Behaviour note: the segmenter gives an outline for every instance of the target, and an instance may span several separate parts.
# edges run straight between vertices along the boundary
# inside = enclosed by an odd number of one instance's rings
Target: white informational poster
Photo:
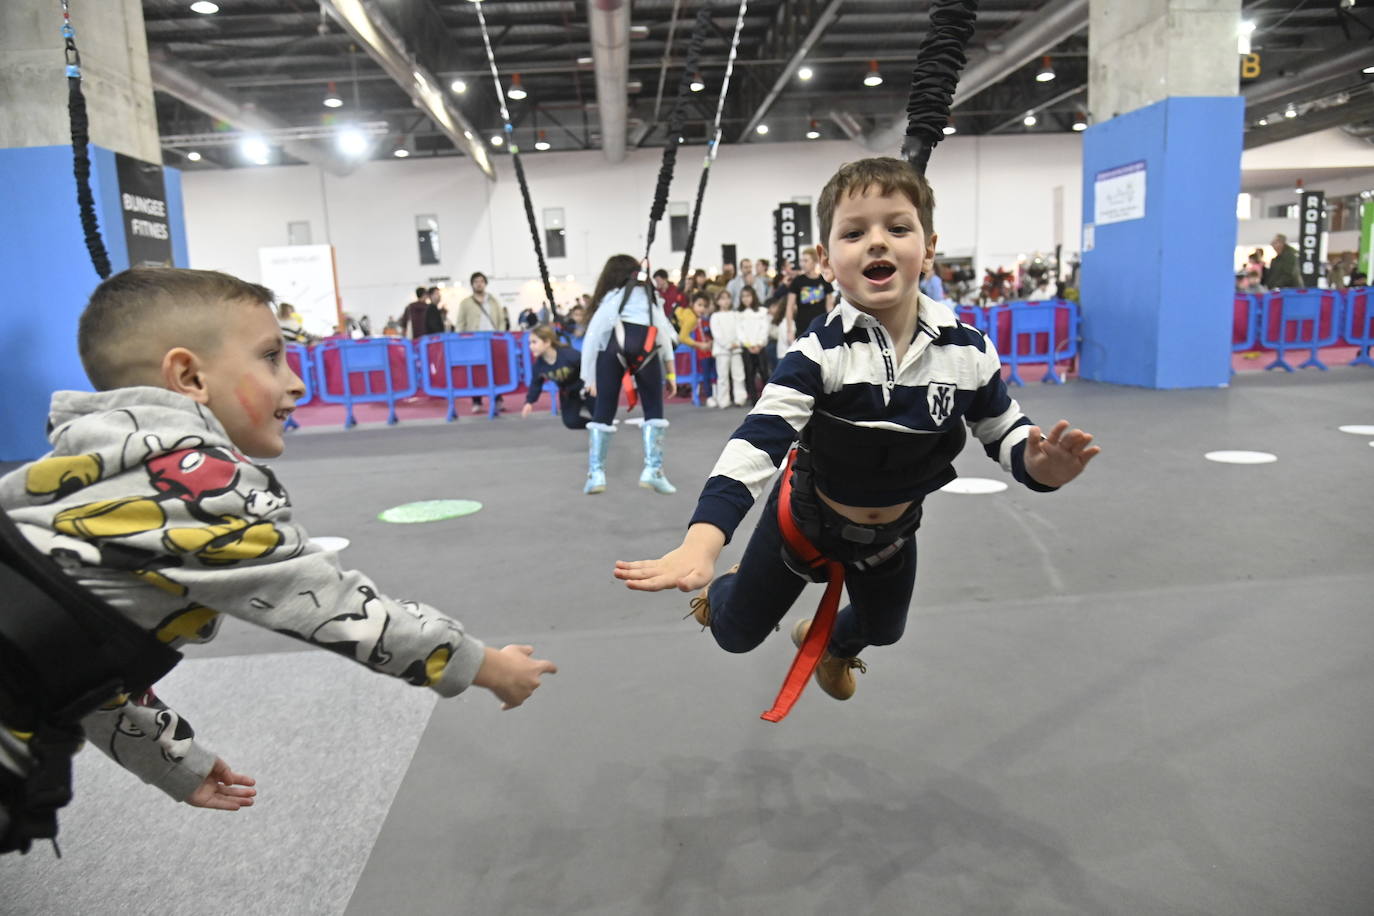
[[[1146,198],[1146,162],[1137,161],[1096,173],[1094,187],[1094,223],[1098,226],[1143,218],[1145,214]]]
[[[259,248],[261,283],[275,292],[278,302],[289,302],[301,316],[304,329],[311,335],[323,337],[335,334],[339,324],[339,306],[332,245],[300,245]]]

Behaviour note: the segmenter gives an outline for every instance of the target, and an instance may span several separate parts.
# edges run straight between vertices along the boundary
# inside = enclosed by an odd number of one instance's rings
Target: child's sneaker
[[[710,610],[708,594],[710,582],[690,602],[690,614],[703,629],[710,628]],[[737,572],[740,564],[735,564],[727,570],[726,574],[733,574]]]
[[[822,656],[815,673],[817,682],[823,691],[837,700],[846,700],[852,697],[856,690],[856,680],[851,671],[855,669],[862,673],[866,673],[866,665],[859,657],[845,658],[834,657],[827,650]],[[792,640],[795,646],[800,648],[810,627],[812,620],[808,618],[797,621],[792,630]]]
[[[715,408],[717,405],[716,399],[712,396],[707,398],[705,402],[705,406],[709,408]]]

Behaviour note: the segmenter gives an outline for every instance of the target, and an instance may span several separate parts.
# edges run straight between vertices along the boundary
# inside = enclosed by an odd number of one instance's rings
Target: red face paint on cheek
[[[234,391],[235,397],[250,423],[255,425],[261,423],[272,411],[263,407],[266,392],[250,378],[246,377],[240,379]]]

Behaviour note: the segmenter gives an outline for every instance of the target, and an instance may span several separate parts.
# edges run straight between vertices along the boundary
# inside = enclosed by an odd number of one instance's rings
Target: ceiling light
[[[467,85],[465,81],[461,79],[455,79],[451,82],[450,87],[451,91],[456,94],[461,94],[465,93],[467,89]]]
[[[765,135],[769,132],[769,128],[767,124],[759,124],[756,128],[756,133],[760,135]]]
[[[535,149],[539,151],[546,151],[551,148],[551,144],[546,139],[544,131],[540,130],[538,133],[538,137],[534,145]]]
[[[243,139],[240,144],[240,150],[244,157],[254,164],[265,165],[270,161],[271,149],[263,138],[255,136],[251,136]]]
[[[207,15],[216,13],[220,10],[217,4],[208,0],[199,0],[190,4],[190,9],[194,12]]]
[[[804,81],[810,80],[814,76],[814,71],[809,66],[801,66],[797,72],[798,78]]]
[[[576,61],[577,65],[582,68],[591,68],[594,64],[594,59],[590,56],[577,57]]]
[[[705,89],[705,84],[699,71],[692,79],[689,85],[690,90],[693,92],[699,92]]]
[[[350,126],[342,129],[336,134],[336,144],[338,148],[344,155],[355,158],[365,155],[368,149],[368,139],[357,127]]]
[[[1038,120],[1036,116],[1033,112],[1028,112],[1023,119],[1023,124],[1027,127],[1032,127],[1036,125]]]
[[[1035,77],[1036,82],[1048,82],[1054,80],[1056,75],[1052,65],[1050,56],[1047,55],[1042,58],[1042,64]]]
[[[864,85],[870,87],[875,87],[881,85],[883,81],[882,77],[879,71],[879,66],[877,60],[870,60],[869,72],[865,77],[863,81]]]
[[[1086,115],[1080,111],[1075,114],[1071,129],[1076,132],[1080,132],[1086,130],[1088,126]]]
[[[1267,126],[1268,122],[1267,118],[1261,118],[1258,122],[1258,126]]]
[[[1374,65],[1370,65],[1363,68],[1361,72],[1364,74],[1374,74]]]
[[[186,154],[187,159],[192,162],[197,162],[202,160],[202,156],[199,152],[195,151],[191,151]]]
[[[492,136],[490,141],[493,146],[499,147],[503,145],[504,141],[503,137],[499,135]]]
[[[1252,21],[1247,20],[1240,23],[1238,27],[1237,38],[1237,49],[1239,54],[1250,54],[1252,51],[1252,35],[1257,25]]]
[[[334,82],[330,81],[327,85],[327,91],[323,99],[323,105],[328,108],[338,108],[343,106],[344,102],[338,93]]]
[[[1293,118],[1297,117],[1298,113],[1295,107],[1290,104],[1283,113],[1284,118]]]
[[[396,158],[406,158],[410,156],[409,150],[404,147],[399,147],[393,151],[393,156]]]
[[[819,139],[821,135],[818,126],[818,122],[812,118],[809,125],[809,129],[805,135],[807,139],[812,140]]]
[[[943,134],[947,136],[955,134],[958,131],[951,119],[942,129]]]
[[[645,25],[632,25],[629,30],[631,39],[640,39],[647,38],[650,33],[650,28]]]
[[[527,97],[527,93],[522,85],[520,74],[516,73],[512,77],[507,93],[510,99],[521,100]]]

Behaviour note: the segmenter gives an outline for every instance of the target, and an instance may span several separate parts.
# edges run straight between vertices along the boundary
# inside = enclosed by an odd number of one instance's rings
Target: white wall
[[[497,156],[498,182],[491,183],[463,157],[369,162],[346,179],[324,174],[310,165],[184,172],[185,208],[191,267],[221,270],[258,280],[258,248],[286,244],[287,222],[310,221],[313,242],[334,244],[345,311],[370,315],[376,328],[412,298],[413,287],[440,275],[464,285],[473,270],[487,272],[497,290],[516,290],[539,273],[510,157]],[[1062,185],[1065,256],[1077,250],[1081,216],[1081,138],[1075,134],[1027,136],[948,138],[935,150],[928,173],[938,199],[935,220],[942,252],[974,255],[977,266],[1013,266],[1018,256],[1054,251],[1054,188]],[[567,257],[548,261],[550,273],[590,290],[607,256],[621,252],[642,255],[661,149],[632,151],[623,162],[611,165],[599,151],[531,154],[522,156],[538,220],[544,208],[563,207],[567,228]],[[719,267],[721,243],[736,243],[740,257],[773,257],[772,210],[781,202],[805,195],[814,202],[837,165],[869,154],[848,141],[727,145],[712,168],[693,256],[693,266]],[[700,174],[702,147],[680,149],[670,200],[692,203]],[[436,213],[440,224],[441,264],[419,265],[414,218],[421,213]],[[667,217],[659,225],[651,258],[655,267],[680,268],[682,255],[671,252]]]

